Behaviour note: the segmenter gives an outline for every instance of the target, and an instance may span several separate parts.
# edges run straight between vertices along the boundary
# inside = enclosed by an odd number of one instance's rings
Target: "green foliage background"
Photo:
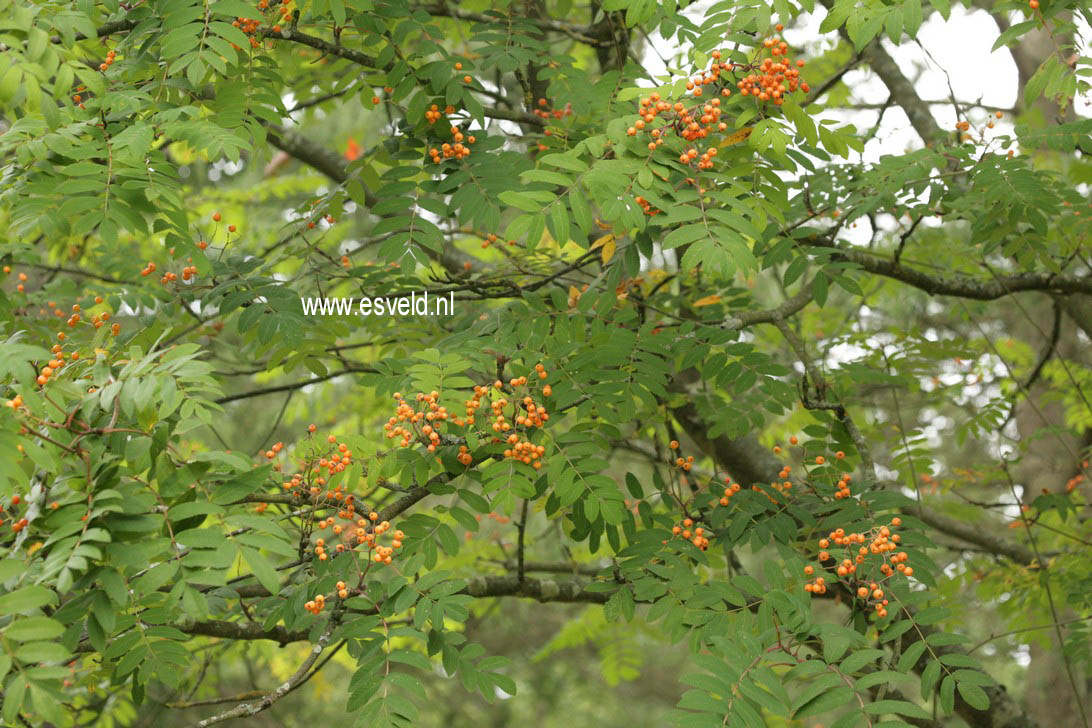
[[[771,726],[1089,726],[1092,585],[1088,466],[1092,437],[1092,252],[1089,247],[1092,122],[1072,110],[1089,93],[1088,6],[1072,0],[974,3],[998,21],[997,53],[1011,52],[1020,73],[1020,101],[1004,113],[952,98],[961,129],[941,129],[911,77],[885,48],[913,43],[924,20],[949,21],[948,0],[724,1],[693,8],[648,0],[412,4],[374,0],[312,0],[262,8],[240,0],[0,1],[0,257],[5,265],[0,300],[0,600],[0,714],[5,725],[168,726],[225,724]],[[475,388],[527,375],[530,386],[501,384],[510,399],[533,396],[551,416],[543,427],[514,430],[545,450],[541,470],[510,459],[486,427],[445,423],[435,451],[383,437],[396,393],[432,392],[457,417]],[[871,533],[894,520],[914,575],[883,579],[887,611],[856,595],[879,571],[839,579],[817,543],[837,528]],[[317,550],[323,519],[345,509],[332,488],[406,534],[390,565]],[[776,105],[737,92],[778,24],[799,26],[821,16],[820,35],[788,50],[808,85]],[[859,154],[875,132],[844,121],[868,119],[847,81],[859,67],[875,74],[922,143],[866,164]],[[301,302],[317,297],[404,296],[424,290],[456,300],[453,314],[419,317],[309,314]],[[651,92],[689,107],[719,99],[724,129],[687,143],[674,130],[658,148],[636,114]],[[650,76],[639,63],[654,32],[681,49],[664,76]],[[353,453],[344,470],[317,485],[314,461],[331,457],[328,435]],[[686,84],[718,60],[734,64],[698,101]],[[465,159],[429,159],[459,134],[474,137]],[[671,533],[700,524],[712,540],[707,551]],[[690,147],[717,151],[708,170],[679,159]],[[805,591],[805,566],[826,577],[829,590]],[[850,498],[833,497],[841,475],[850,474]],[[722,503],[725,476],[744,487]]]

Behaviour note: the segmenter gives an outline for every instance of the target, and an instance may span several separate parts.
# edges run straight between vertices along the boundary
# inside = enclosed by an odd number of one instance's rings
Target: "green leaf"
[[[498,196],[501,202],[521,210],[528,212],[536,213],[542,210],[543,205],[533,199],[526,194],[512,190],[506,190],[501,192]]]
[[[792,718],[799,719],[828,712],[849,704],[853,700],[854,692],[844,685],[840,685],[824,691],[793,712]]]
[[[957,684],[958,691],[962,698],[973,708],[980,711],[984,711],[989,708],[990,702],[986,693],[978,686],[969,682],[958,681]]]
[[[908,647],[904,649],[903,653],[900,657],[898,663],[897,668],[899,672],[907,673],[911,671],[921,657],[925,650],[926,644],[923,640],[912,644]]]
[[[256,549],[248,547],[243,547],[242,552],[248,564],[261,585],[274,595],[278,594],[280,590],[280,581],[277,572],[271,563]]]
[[[921,673],[921,683],[920,690],[923,701],[931,699],[932,694],[940,675],[941,667],[940,661],[932,660]]]
[[[903,0],[903,26],[907,34],[911,39],[915,38],[922,23],[922,11],[921,4],[922,0]]]
[[[954,710],[954,699],[956,683],[952,675],[947,675],[942,679],[939,694],[940,706],[945,714],[951,714]]]
[[[864,710],[871,714],[879,715],[892,713],[918,719],[928,720],[930,717],[928,713],[918,706],[908,702],[899,700],[884,699],[872,702],[865,705]]]
[[[35,585],[28,585],[9,593],[0,596],[0,615],[9,615],[28,611],[56,601],[56,594],[46,588]]]
[[[873,648],[869,648],[856,651],[844,658],[841,663],[841,668],[843,672],[851,674],[858,671],[867,665],[884,657],[885,653],[881,650]]]
[[[20,642],[25,642],[37,640],[49,640],[59,637],[64,631],[64,626],[55,620],[47,617],[27,617],[13,622],[3,633],[5,638]]]

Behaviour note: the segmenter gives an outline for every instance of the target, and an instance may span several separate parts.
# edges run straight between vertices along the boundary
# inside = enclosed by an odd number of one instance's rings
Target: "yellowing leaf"
[[[608,263],[613,256],[616,250],[616,243],[612,235],[610,238],[602,247],[601,255],[603,264]]]
[[[610,242],[614,240],[614,233],[609,233],[602,236],[593,242],[590,249],[595,249],[599,247],[603,246]]]
[[[700,307],[712,305],[719,303],[721,300],[721,296],[717,294],[713,294],[702,298],[692,304],[695,307]]]
[[[725,137],[723,141],[719,145],[720,149],[746,140],[751,134],[753,130],[753,127],[744,127]]]

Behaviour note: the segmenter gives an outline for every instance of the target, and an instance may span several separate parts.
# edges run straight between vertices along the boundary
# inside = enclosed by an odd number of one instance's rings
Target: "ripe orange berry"
[[[221,221],[222,218],[221,213],[217,212],[212,215],[212,217],[213,221],[217,222]]]

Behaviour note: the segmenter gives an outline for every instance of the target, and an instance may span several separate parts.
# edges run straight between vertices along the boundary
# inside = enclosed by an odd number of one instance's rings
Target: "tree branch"
[[[220,404],[281,392],[294,391],[310,385],[319,383],[349,374],[362,373],[372,373],[376,371],[368,366],[359,368],[348,369],[330,373],[305,380],[247,391],[225,396],[215,400]]]
[[[1033,291],[1074,294],[1078,293],[1092,295],[1092,277],[1081,277],[1039,273],[1022,273],[996,277],[991,280],[982,280],[963,274],[935,275],[911,268],[893,260],[878,257],[872,254],[816,236],[800,240],[801,244],[838,251],[831,257],[859,265],[868,272],[902,282],[933,295],[945,295],[976,300],[996,300],[1014,292]]]

